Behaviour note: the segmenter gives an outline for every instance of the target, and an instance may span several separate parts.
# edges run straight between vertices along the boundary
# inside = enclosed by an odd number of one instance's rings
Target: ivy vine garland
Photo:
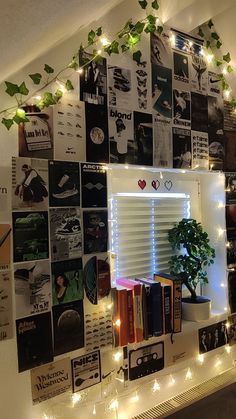
[[[97,43],[102,40],[103,32],[103,28],[99,27],[95,30],[90,30],[87,37],[87,45],[80,45],[79,54],[74,55],[70,63],[55,74],[54,69],[46,63],[42,73],[37,72],[28,76],[38,88],[34,91],[30,92],[25,81],[18,85],[5,80],[7,94],[15,99],[15,105],[0,111],[0,115],[3,115],[1,122],[9,130],[13,124],[18,124],[29,121],[23,108],[37,95],[42,92],[42,97],[36,101],[36,106],[41,110],[59,102],[63,95],[63,90],[70,91],[74,89],[73,85],[69,77],[65,80],[60,79],[65,71],[69,69],[81,73],[83,69],[90,62],[94,60],[99,60],[104,53],[110,55],[124,53],[128,51],[132,53],[132,59],[139,64],[142,60],[142,54],[138,47],[143,33],[150,34],[156,32],[161,35],[163,29],[160,20],[156,15],[159,5],[157,0],[151,1],[151,6],[147,0],[137,0],[142,9],[146,11],[146,16],[142,19],[134,22],[130,18],[119,31],[114,35],[114,39],[108,43],[102,43],[102,48],[98,50]],[[217,32],[215,31],[213,23],[211,19],[207,24],[199,28],[198,34],[203,40],[206,51],[221,50],[222,42]],[[226,80],[225,75],[232,72],[234,68],[230,65],[231,59],[229,52],[227,54],[217,57],[213,55],[216,66],[220,68],[226,64],[219,76],[222,84],[222,91],[229,91],[230,87]],[[51,86],[55,81],[59,81],[63,86],[64,89],[59,88],[52,92],[44,90]],[[79,56],[83,53],[87,53],[91,58],[86,59],[83,65],[79,65]],[[236,105],[236,99],[232,98],[230,103],[235,109]],[[91,53],[92,46],[94,48]]]

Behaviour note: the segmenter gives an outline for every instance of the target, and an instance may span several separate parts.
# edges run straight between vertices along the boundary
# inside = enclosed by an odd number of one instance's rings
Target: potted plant
[[[206,268],[214,263],[215,251],[210,245],[208,235],[203,229],[201,223],[197,222],[196,220],[183,218],[180,222],[173,227],[168,233],[168,238],[173,250],[179,252],[170,258],[169,264],[170,268],[170,273],[182,281],[190,293],[190,297],[182,298],[182,315],[185,320],[197,321],[204,320],[210,317],[210,313],[211,303],[209,298],[197,295],[196,290],[198,285],[203,285],[208,283]]]

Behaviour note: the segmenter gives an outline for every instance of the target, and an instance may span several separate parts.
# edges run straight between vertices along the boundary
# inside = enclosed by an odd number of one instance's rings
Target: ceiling
[[[1,0],[0,50],[2,51],[0,73],[0,81],[4,80],[56,45],[68,39],[81,28],[102,16],[122,0],[42,0],[38,3],[34,0],[26,0],[22,2],[18,0]],[[232,41],[232,29],[235,23],[236,9],[236,0],[159,0],[160,6],[159,14],[165,24],[188,33],[212,17],[217,30],[223,40],[224,52],[230,51],[233,61],[236,62],[236,46]],[[125,0],[125,8],[128,4],[132,12],[132,4],[138,0]],[[131,13],[127,12],[127,20]]]

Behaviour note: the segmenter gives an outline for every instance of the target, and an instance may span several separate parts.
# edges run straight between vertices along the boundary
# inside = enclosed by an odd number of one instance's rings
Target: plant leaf
[[[207,50],[209,48],[211,44],[209,40],[207,40],[206,45]]]
[[[159,5],[157,1],[158,0],[154,0],[152,3],[152,8],[156,10],[160,9],[159,8]]]
[[[230,65],[228,65],[227,68],[227,72],[230,73],[234,71],[233,67]]]
[[[45,64],[44,69],[44,71],[49,74],[50,74],[54,73],[54,69],[50,66],[47,64]]]
[[[151,23],[151,25],[156,23],[156,17],[152,15],[148,15],[147,18],[147,19],[149,23],[150,25]]]
[[[35,74],[30,74],[29,77],[33,80],[34,84],[38,85],[38,83],[39,85],[42,77],[43,76],[39,73],[33,73]]]
[[[58,89],[57,89],[54,95],[55,100],[58,102],[63,95],[63,94],[62,90]]]
[[[129,45],[126,44],[122,44],[121,47],[122,52],[125,52],[130,49]]]
[[[65,86],[68,92],[69,91],[74,90],[74,88],[72,82],[69,80],[67,80],[65,84]]]
[[[2,118],[2,121],[1,121],[4,126],[5,124],[5,127],[9,130],[14,123],[13,119],[10,119]]]
[[[139,3],[142,9],[146,9],[146,8],[148,4],[149,3],[145,0],[139,0]]]
[[[138,63],[140,63],[142,55],[141,51],[139,50],[133,53],[133,60]]]
[[[101,36],[102,34],[102,27],[98,27],[100,28],[97,28],[96,33],[97,36]]]
[[[19,93],[23,95],[28,95],[29,91],[30,90],[26,87],[25,82],[22,82],[20,86],[19,87]]]
[[[26,115],[24,110],[22,109],[17,109],[16,113],[13,118],[13,119],[16,124],[20,124],[22,122],[28,122],[29,120]]]
[[[216,47],[219,49],[222,45],[222,43],[219,39],[216,44]]]
[[[199,36],[203,38],[204,37],[204,33],[201,27],[199,27],[198,34]]]
[[[214,26],[213,21],[210,19],[208,22],[208,26],[211,30],[212,26]]]
[[[95,39],[96,34],[93,30],[90,30],[89,34],[88,32],[88,41],[89,45],[93,44]]]
[[[223,60],[227,62],[228,64],[231,60],[231,57],[229,51],[227,54],[223,55]]]
[[[138,21],[135,25],[134,27],[136,32],[139,34],[141,34],[143,32],[145,25],[145,23]]]
[[[216,40],[219,40],[219,34],[218,36],[217,32],[212,32],[211,35],[212,38]]]
[[[19,89],[18,85],[12,83],[7,81],[5,81],[5,83],[7,87],[7,89],[5,91],[8,95],[13,96],[17,93],[19,93]]]
[[[73,60],[69,63],[68,68],[73,68],[71,69],[77,70],[79,67],[79,65],[75,59],[71,59]]]
[[[163,26],[159,26],[161,25],[157,26],[157,28],[156,29],[158,34],[159,34],[160,36],[163,31]]]
[[[113,41],[111,44],[104,48],[104,51],[107,52],[108,55],[111,55],[112,53],[119,54],[119,43],[117,41]]]
[[[156,26],[153,24],[148,24],[145,29],[145,32],[148,33],[154,33],[156,30]]]
[[[218,67],[222,65],[223,63],[223,61],[219,59],[216,59],[215,62],[216,66]]]

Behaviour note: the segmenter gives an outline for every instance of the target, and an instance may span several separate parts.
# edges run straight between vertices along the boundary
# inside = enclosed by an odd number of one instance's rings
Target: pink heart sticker
[[[156,190],[160,187],[160,183],[159,180],[153,180],[151,184],[154,189]]]
[[[146,181],[144,180],[139,179],[138,184],[139,187],[143,190],[146,186]]]

